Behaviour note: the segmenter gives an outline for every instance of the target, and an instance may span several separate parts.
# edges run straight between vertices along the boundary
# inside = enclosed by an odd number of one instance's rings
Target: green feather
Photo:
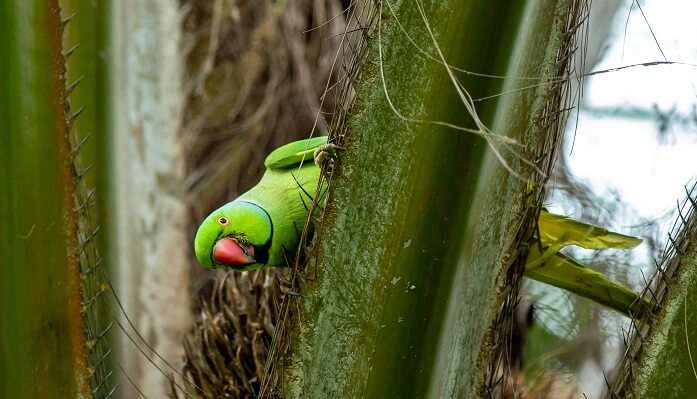
[[[266,168],[273,169],[286,168],[297,165],[305,161],[313,162],[314,151],[322,145],[327,143],[327,135],[318,137],[301,140],[289,143],[278,148],[269,154],[265,160],[264,164]]]
[[[315,165],[313,157],[314,150],[327,142],[327,137],[323,136],[290,143],[276,149],[266,159],[265,164],[267,169],[258,184],[234,200],[212,212],[200,225],[194,241],[195,254],[200,264],[208,268],[222,268],[243,271],[253,270],[263,266],[282,266],[286,264],[286,258],[293,258],[316,191],[321,170]],[[211,255],[216,241],[222,237],[231,237],[241,240],[246,240],[254,246],[257,263],[232,268],[225,265],[216,264]],[[221,216],[227,218],[229,225],[221,226],[218,222]],[[323,201],[325,191],[320,194],[319,203]]]

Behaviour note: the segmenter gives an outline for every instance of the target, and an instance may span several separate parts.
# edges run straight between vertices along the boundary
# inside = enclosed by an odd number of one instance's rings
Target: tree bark
[[[474,99],[512,90],[514,94],[475,103],[480,119],[496,133],[511,138],[521,145],[505,149],[497,145],[515,176],[500,163],[482,138],[421,120],[439,120],[476,129],[442,64],[423,56],[416,46],[439,58],[415,2],[377,3],[364,66],[357,84],[357,101],[348,116],[348,128],[337,178],[330,183],[331,196],[318,233],[316,248],[300,278],[301,297],[289,303],[295,322],[286,339],[291,345],[286,359],[278,359],[284,393],[289,398],[364,397],[479,397],[493,394],[495,376],[507,368],[502,355],[527,242],[531,237],[545,179],[549,172],[563,125],[566,83],[575,28],[580,20],[583,2],[549,1],[516,2],[497,7],[477,2],[442,1],[425,4],[425,14],[448,63],[490,75],[506,75],[506,80],[465,74],[458,77]],[[414,43],[410,42],[390,12],[391,8]],[[520,159],[531,160],[542,175]]]

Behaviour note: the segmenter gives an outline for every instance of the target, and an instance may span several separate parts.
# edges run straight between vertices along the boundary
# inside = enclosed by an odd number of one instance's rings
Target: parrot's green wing
[[[642,314],[650,308],[650,304],[630,289],[609,279],[604,275],[580,264],[571,258],[561,253],[556,253],[539,266],[530,268],[526,267],[525,275],[533,279],[574,293],[625,314],[637,317]],[[530,251],[528,263],[532,263],[542,255],[535,245]]]
[[[588,249],[603,249],[614,248],[627,249],[632,248],[640,244],[642,240],[638,238],[609,231],[601,227],[595,226],[577,221],[564,216],[553,214],[546,211],[542,210],[538,221],[541,241],[544,245],[561,244],[562,247],[568,245],[576,245]]]
[[[264,163],[267,169],[279,169],[288,168],[297,165],[302,162],[314,163],[314,151],[319,147],[327,143],[327,135],[291,142],[276,149],[267,156]]]

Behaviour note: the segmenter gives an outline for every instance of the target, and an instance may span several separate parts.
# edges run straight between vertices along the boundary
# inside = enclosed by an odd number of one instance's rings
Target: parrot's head
[[[241,200],[236,200],[225,205],[209,214],[199,227],[194,242],[196,258],[201,265],[207,268],[223,268],[229,270],[247,271],[257,269],[267,263],[273,234],[273,226],[269,214],[260,206],[254,203]]]

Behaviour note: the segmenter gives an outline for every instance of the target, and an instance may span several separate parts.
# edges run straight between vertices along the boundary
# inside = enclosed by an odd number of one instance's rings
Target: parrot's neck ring
[[[255,247],[255,259],[258,264],[267,265],[269,258],[269,252],[272,245],[274,230],[273,222],[271,217],[267,210],[260,205],[254,202],[246,200],[237,200],[237,201],[248,204],[254,206],[263,212],[266,216],[270,227],[270,231],[269,236],[265,242],[261,246]]]

